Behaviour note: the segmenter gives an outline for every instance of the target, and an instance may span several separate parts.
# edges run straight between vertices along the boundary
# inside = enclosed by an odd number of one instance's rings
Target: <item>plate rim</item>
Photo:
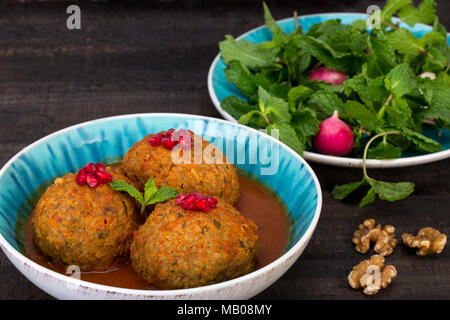
[[[392,168],[407,167],[430,163],[450,158],[450,149],[427,154],[404,158],[380,160],[381,159],[366,159],[366,168]],[[341,157],[331,156],[305,150],[303,159],[317,163],[322,164],[340,167],[344,167],[363,168],[363,160],[358,158]],[[213,60],[208,71],[207,81],[208,93],[216,109],[224,119],[238,124],[238,121],[225,111],[221,107],[213,86],[213,78],[214,70],[221,56],[219,52]],[[348,12],[328,12],[326,13],[320,13],[301,15],[297,18],[330,15],[350,15],[359,16],[363,15],[368,16],[368,13]],[[265,27],[265,25],[263,24],[248,31],[235,38],[239,40],[256,31]],[[294,19],[293,16],[276,21],[278,23]],[[420,25],[429,26],[424,24],[418,23]]]
[[[294,258],[294,263],[300,258],[301,254],[295,258],[296,254],[304,250],[308,244],[317,226],[321,213],[323,205],[323,196],[321,184],[315,172],[312,168],[309,163],[288,146],[272,136],[266,135],[269,140],[273,140],[274,144],[279,144],[283,147],[303,164],[310,174],[317,192],[317,205],[314,211],[314,215],[310,224],[303,235],[296,244],[291,247],[278,258],[267,265],[248,274],[229,280],[214,284],[192,288],[167,290],[139,289],[133,289],[110,286],[73,278],[44,267],[32,260],[15,248],[4,237],[0,232],[0,247],[7,257],[10,262],[12,262],[8,255],[10,255],[17,260],[41,274],[51,276],[65,284],[75,285],[78,288],[83,288],[92,289],[99,292],[121,294],[124,296],[136,297],[140,296],[147,297],[151,297],[155,299],[181,297],[187,297],[204,293],[213,292],[222,288],[234,285],[241,281],[248,281],[255,280],[263,274],[280,265],[284,265]],[[261,132],[253,128],[221,119],[200,115],[177,113],[135,113],[107,117],[90,120],[75,124],[61,129],[40,138],[23,148],[8,160],[0,169],[0,180],[9,168],[20,156],[53,137],[58,136],[75,129],[100,122],[104,122],[112,120],[143,117],[171,116],[214,121],[230,124],[248,130],[253,131],[257,134],[262,134]],[[22,273],[29,281],[33,282],[27,275]],[[19,272],[23,273],[18,267],[14,265]],[[290,269],[291,264],[286,271]]]

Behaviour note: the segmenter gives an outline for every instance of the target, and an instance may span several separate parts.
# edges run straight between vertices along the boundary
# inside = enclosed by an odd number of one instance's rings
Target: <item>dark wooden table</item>
[[[91,119],[123,114],[149,112],[179,112],[206,115],[220,118],[209,98],[206,83],[208,69],[218,50],[217,44],[227,32],[236,36],[263,23],[260,1],[168,1],[137,3],[126,1],[121,2],[93,3],[81,2],[82,30],[70,31],[66,28],[66,4],[58,3],[54,4],[0,5],[0,165],[33,141],[62,128]],[[322,185],[324,200],[320,221],[309,245],[302,256],[282,278],[255,298],[265,299],[368,299],[359,291],[350,289],[347,283],[347,275],[353,266],[369,255],[360,255],[353,249],[351,241],[353,231],[364,219],[373,217],[381,224],[393,224],[399,233],[416,231],[424,226],[433,226],[446,234],[450,234],[450,158],[436,163],[416,167],[370,171],[372,177],[394,181],[416,181],[416,192],[406,200],[390,203],[381,201],[362,209],[357,208],[357,196],[345,202],[334,200],[330,193],[333,185],[359,179],[362,173],[357,169],[348,169],[312,164]],[[398,268],[398,276],[388,288],[370,299],[450,299],[450,250],[449,245],[439,256],[417,257],[414,252],[401,244],[387,260]],[[301,14],[324,12],[364,12],[369,4],[383,5],[384,1],[331,0],[327,1],[292,1],[268,2],[276,18],[290,17],[294,9]],[[0,257],[0,299],[46,299],[51,298],[21,275],[1,252]],[[443,23],[450,29],[450,1],[439,0],[438,12]]]

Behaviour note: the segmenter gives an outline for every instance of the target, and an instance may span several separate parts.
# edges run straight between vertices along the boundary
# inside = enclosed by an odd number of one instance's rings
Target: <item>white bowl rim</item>
[[[423,155],[389,160],[369,159],[366,160],[366,168],[392,168],[413,166],[442,160],[450,157],[450,149]],[[321,154],[316,152],[304,151],[304,159],[318,163],[343,167],[349,167],[362,168],[363,164],[362,159],[357,158],[339,157]],[[227,120],[231,122],[237,123],[237,120],[220,107],[220,102],[217,97],[213,85],[213,77],[214,69],[220,57],[220,51],[214,59],[208,72],[207,84],[209,95],[217,111]],[[297,18],[308,17],[321,16],[342,14],[343,15],[368,15],[367,13],[347,12],[329,12],[327,13],[320,13],[301,15]],[[243,38],[249,34],[265,27],[265,25],[260,25],[240,35],[236,39],[238,40]],[[289,17],[277,21],[277,23],[283,22],[294,19],[293,17]],[[429,27],[431,26],[420,23],[417,24]]]
[[[320,184],[315,173],[306,161],[293,150],[280,141],[268,135],[263,135],[283,147],[301,162],[309,172],[314,182],[317,193],[317,204],[313,219],[305,232],[295,245],[278,258],[269,264],[246,275],[230,280],[206,286],[185,289],[167,290],[152,290],[132,289],[109,286],[86,281],[67,276],[44,267],[38,264],[27,257],[14,248],[0,233],[0,247],[6,250],[18,260],[26,263],[33,269],[42,274],[48,274],[61,281],[76,286],[89,288],[104,292],[112,292],[124,295],[161,297],[185,295],[190,295],[218,290],[225,287],[231,286],[243,280],[255,278],[286,261],[298,251],[304,244],[308,242],[314,231],[318,222],[320,216],[322,205],[322,193]],[[119,119],[142,117],[165,116],[176,116],[188,118],[222,122],[243,128],[247,130],[253,131],[258,134],[264,134],[257,130],[249,127],[224,120],[205,116],[177,113],[138,113],[101,118],[84,122],[70,126],[43,137],[29,145],[20,151],[7,162],[0,170],[0,180],[8,168],[23,154],[49,139],[75,129],[81,127],[97,122],[109,121]]]

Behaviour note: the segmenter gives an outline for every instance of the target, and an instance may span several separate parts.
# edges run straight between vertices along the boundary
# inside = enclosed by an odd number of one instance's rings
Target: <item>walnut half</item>
[[[348,276],[348,281],[350,286],[355,289],[364,288],[363,292],[368,295],[376,294],[381,288],[386,288],[397,274],[397,272],[394,266],[390,265],[385,266],[384,263],[385,258],[380,255],[373,255],[370,259],[364,260],[354,267]]]
[[[441,233],[437,230],[430,227],[426,227],[418,231],[417,237],[407,233],[402,234],[402,239],[404,243],[408,246],[412,248],[418,248],[416,254],[421,256],[435,253],[437,254],[441,253],[447,241],[447,236]]]
[[[374,242],[375,246],[374,248],[375,252],[382,256],[386,256],[390,255],[393,251],[397,244],[397,240],[395,236],[395,228],[390,225],[386,225],[382,230],[380,225],[376,225],[375,219],[366,219],[363,223],[359,225],[357,230],[354,233],[352,241],[355,245],[356,250],[361,253],[366,253],[370,248],[371,243]]]

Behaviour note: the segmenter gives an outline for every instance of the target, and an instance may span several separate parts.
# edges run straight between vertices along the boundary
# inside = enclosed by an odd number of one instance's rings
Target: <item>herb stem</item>
[[[380,137],[386,137],[387,135],[396,134],[400,134],[400,131],[396,130],[391,130],[393,131],[382,132],[372,137],[367,143],[364,150],[363,159],[363,171],[364,179],[368,179],[369,178],[367,174],[366,163],[367,155],[369,147],[372,142]]]
[[[294,17],[294,21],[296,29],[300,28],[299,27],[298,19],[298,15],[297,11],[294,11],[293,13]]]
[[[271,123],[270,122],[267,116],[264,112],[261,112],[262,117],[263,117],[266,122],[269,127]]]
[[[381,20],[381,23],[387,26],[397,30],[399,29],[398,27],[384,20]]]
[[[377,115],[378,120],[379,119],[382,119],[384,116],[385,110],[387,106],[391,101],[393,97],[393,95],[391,94],[383,105],[380,109]]]
[[[432,125],[430,126],[435,126],[437,125],[436,121],[435,121],[431,119],[424,119],[423,122],[425,124]]]

